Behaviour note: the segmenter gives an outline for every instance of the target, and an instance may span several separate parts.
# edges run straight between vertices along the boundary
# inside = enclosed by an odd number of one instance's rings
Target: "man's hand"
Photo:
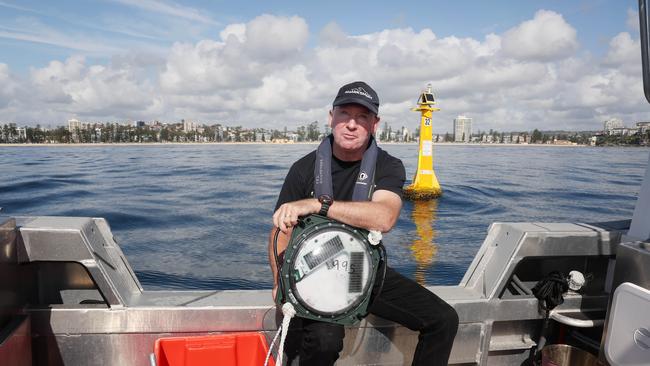
[[[310,198],[286,203],[281,205],[276,211],[273,216],[273,220],[274,226],[280,228],[281,231],[286,234],[290,228],[296,225],[299,217],[314,213],[319,213],[321,205],[316,198]]]

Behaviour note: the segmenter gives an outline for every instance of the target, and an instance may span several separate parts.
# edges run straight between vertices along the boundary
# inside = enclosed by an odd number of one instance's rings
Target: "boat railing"
[[[106,221],[98,218],[42,217],[21,217],[15,221],[15,268],[20,268],[32,287],[23,314],[29,315],[32,330],[46,340],[35,344],[63,349],[78,346],[76,342],[90,342],[107,357],[115,357],[116,347],[124,347],[115,363],[140,361],[145,355],[127,349],[131,341],[152,345],[156,338],[166,335],[201,334],[244,331],[261,331],[270,336],[277,328],[280,318],[271,299],[270,290],[214,291],[144,291],[128,262],[115,240]],[[488,357],[500,357],[501,352],[510,359],[524,360],[539,335],[541,314],[537,308],[537,300],[530,292],[530,288],[550,271],[578,270],[592,277],[583,292],[567,294],[564,304],[557,308],[559,316],[576,320],[595,319],[595,325],[602,321],[607,304],[606,273],[622,234],[627,228],[629,221],[600,224],[530,223],[496,223],[490,226],[487,237],[459,285],[428,287],[457,309],[461,321],[450,363],[486,364]],[[370,315],[357,326],[347,328],[341,364],[373,363],[373,356],[383,363],[407,363],[417,341],[417,334],[388,321]],[[61,364],[84,364],[84,360],[62,353],[55,355]]]

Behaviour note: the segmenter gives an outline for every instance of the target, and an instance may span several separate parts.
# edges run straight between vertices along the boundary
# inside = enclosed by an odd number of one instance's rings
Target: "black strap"
[[[333,135],[330,135],[321,142],[316,152],[316,158],[314,170],[314,197],[318,197],[325,194],[333,198],[333,192],[331,168]],[[376,144],[374,137],[371,136],[370,143],[363,156],[359,173],[354,188],[352,198],[353,201],[366,201],[370,200],[374,189],[374,183],[376,163],[379,149]]]
[[[537,345],[532,347],[527,364],[532,365],[539,365],[539,355],[540,352],[546,344],[546,342],[550,327],[550,311],[564,302],[563,294],[567,292],[569,288],[568,283],[564,275],[557,271],[553,271],[541,280],[533,287],[532,292],[538,300],[539,308],[540,312],[544,312],[544,319],[541,333]]]

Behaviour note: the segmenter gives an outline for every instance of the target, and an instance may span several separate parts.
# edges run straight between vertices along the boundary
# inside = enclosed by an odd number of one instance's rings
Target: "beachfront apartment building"
[[[181,121],[183,125],[183,131],[187,133],[188,132],[195,132],[197,131],[199,127],[198,123],[195,123],[188,120],[182,119]]]
[[[612,118],[607,120],[606,120],[603,125],[604,125],[604,131],[609,135],[615,134],[615,130],[619,130],[623,128],[624,127],[623,122],[621,119],[616,118]]]
[[[650,122],[638,122],[637,121],[636,126],[638,130],[641,134],[646,134],[649,130],[650,132]]]
[[[82,124],[79,120],[75,119],[71,119],[67,121],[68,123],[68,131],[73,132],[82,128]]]
[[[467,117],[462,115],[458,115],[454,120],[454,142],[469,142],[471,137],[471,132],[472,118]]]

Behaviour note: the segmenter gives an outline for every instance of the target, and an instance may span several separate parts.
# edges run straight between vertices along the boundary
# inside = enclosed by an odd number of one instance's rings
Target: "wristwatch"
[[[326,217],[329,209],[333,202],[333,201],[332,197],[326,194],[325,194],[318,196],[318,200],[321,204],[321,207],[319,213],[319,215]]]

